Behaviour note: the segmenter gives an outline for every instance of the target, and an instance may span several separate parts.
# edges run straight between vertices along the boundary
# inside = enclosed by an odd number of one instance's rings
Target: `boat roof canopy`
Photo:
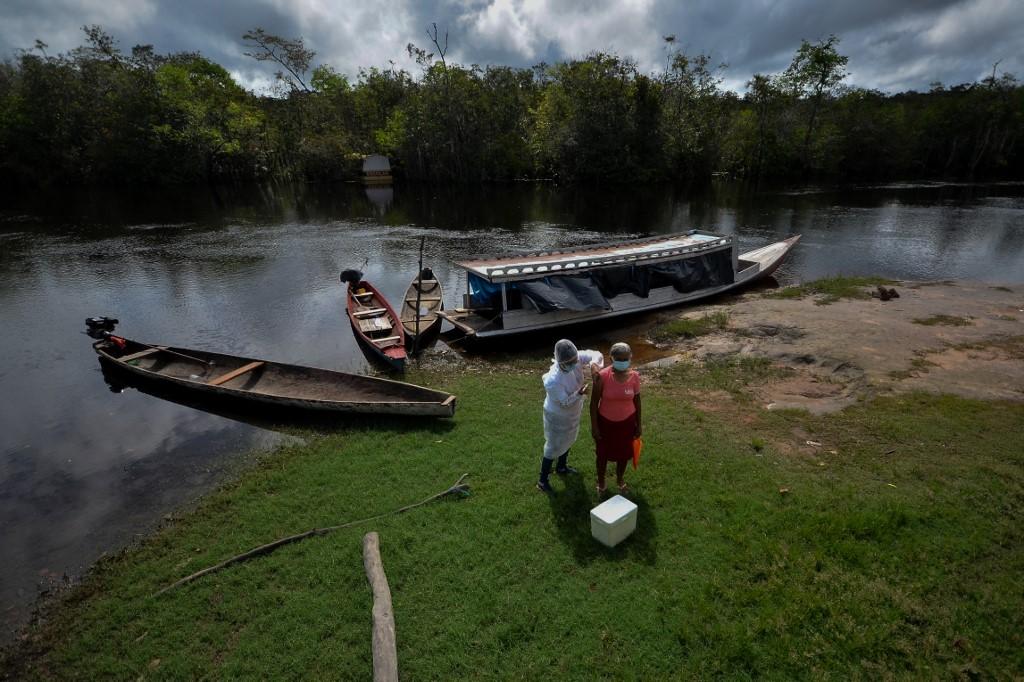
[[[363,172],[371,172],[390,171],[390,164],[388,158],[382,155],[375,154],[366,156],[363,161]]]
[[[535,252],[506,257],[485,258],[456,262],[459,266],[493,283],[529,280],[555,275],[573,274],[598,268],[675,260],[693,255],[732,247],[732,237],[696,230],[683,233],[587,246],[575,250]]]

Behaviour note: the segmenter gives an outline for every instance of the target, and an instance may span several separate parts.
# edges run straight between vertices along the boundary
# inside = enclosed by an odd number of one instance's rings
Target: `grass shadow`
[[[632,489],[626,496],[638,506],[637,527],[633,534],[614,548],[607,548],[591,536],[590,512],[599,502],[591,480],[582,475],[572,475],[564,477],[555,477],[564,481],[564,488],[555,484],[555,492],[548,495],[552,515],[559,537],[569,548],[578,564],[585,565],[600,559],[619,561],[630,559],[639,561],[646,565],[655,565],[657,556],[656,547],[657,523],[649,504],[643,495]]]

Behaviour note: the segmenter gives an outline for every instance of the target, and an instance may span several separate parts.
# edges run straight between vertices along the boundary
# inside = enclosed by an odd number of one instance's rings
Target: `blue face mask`
[[[624,371],[630,368],[630,360],[626,360],[613,360],[612,365],[614,370],[619,371]]]
[[[571,372],[577,365],[579,361],[573,361],[570,363],[560,363],[559,366],[560,370],[564,372]]]

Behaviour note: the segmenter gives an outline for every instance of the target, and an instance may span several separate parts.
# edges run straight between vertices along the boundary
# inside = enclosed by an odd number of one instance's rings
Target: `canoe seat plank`
[[[377,331],[381,331],[386,332],[391,330],[393,326],[387,317],[376,317],[375,318],[359,319],[358,322],[360,330],[364,333],[369,333]]]
[[[374,294],[371,292],[357,293],[353,292],[352,295],[357,298],[368,297],[370,297]]]
[[[207,382],[207,385],[216,386],[223,384],[232,379],[249,372],[266,364],[262,361],[254,361],[234,370],[221,375]]]
[[[132,360],[138,359],[166,350],[166,347],[154,347],[125,356],[118,358],[121,362],[128,362]]]
[[[392,336],[376,339],[371,339],[372,343],[378,347],[382,347],[396,344],[400,340],[401,336]]]
[[[441,297],[431,297],[423,296],[419,299],[421,303],[425,303],[434,302],[442,300]],[[405,303],[415,308],[416,298],[405,298]]]
[[[432,287],[437,284],[437,279],[425,279],[421,280],[414,280],[414,284],[422,287],[424,285],[430,285],[432,289]]]
[[[387,312],[386,308],[371,308],[373,309],[361,310],[354,312],[354,316],[358,318],[371,317],[381,315]]]

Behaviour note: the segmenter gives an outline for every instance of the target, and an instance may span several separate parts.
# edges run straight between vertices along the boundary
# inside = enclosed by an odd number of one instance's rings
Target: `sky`
[[[725,63],[724,86],[741,93],[753,73],[778,73],[786,68],[803,39],[814,42],[837,34],[839,52],[849,57],[847,84],[889,92],[927,90],[934,81],[949,85],[975,81],[990,74],[996,61],[999,73],[1010,72],[1024,79],[1024,0],[422,0],[0,0],[0,58],[9,58],[41,39],[52,55],[83,44],[82,25],[99,24],[127,51],[136,44],[152,44],[158,53],[197,51],[227,68],[241,84],[260,93],[269,89],[275,69],[246,56],[241,36],[255,26],[286,38],[302,37],[317,54],[313,64],[328,64],[354,81],[360,67],[397,67],[419,72],[404,50],[408,42],[431,48],[426,29],[434,22],[448,38],[448,59],[463,64],[530,66],[605,51],[633,58],[644,73],[662,71],[666,58],[664,36],[675,35],[677,47],[690,54],[709,54],[714,63]]]

